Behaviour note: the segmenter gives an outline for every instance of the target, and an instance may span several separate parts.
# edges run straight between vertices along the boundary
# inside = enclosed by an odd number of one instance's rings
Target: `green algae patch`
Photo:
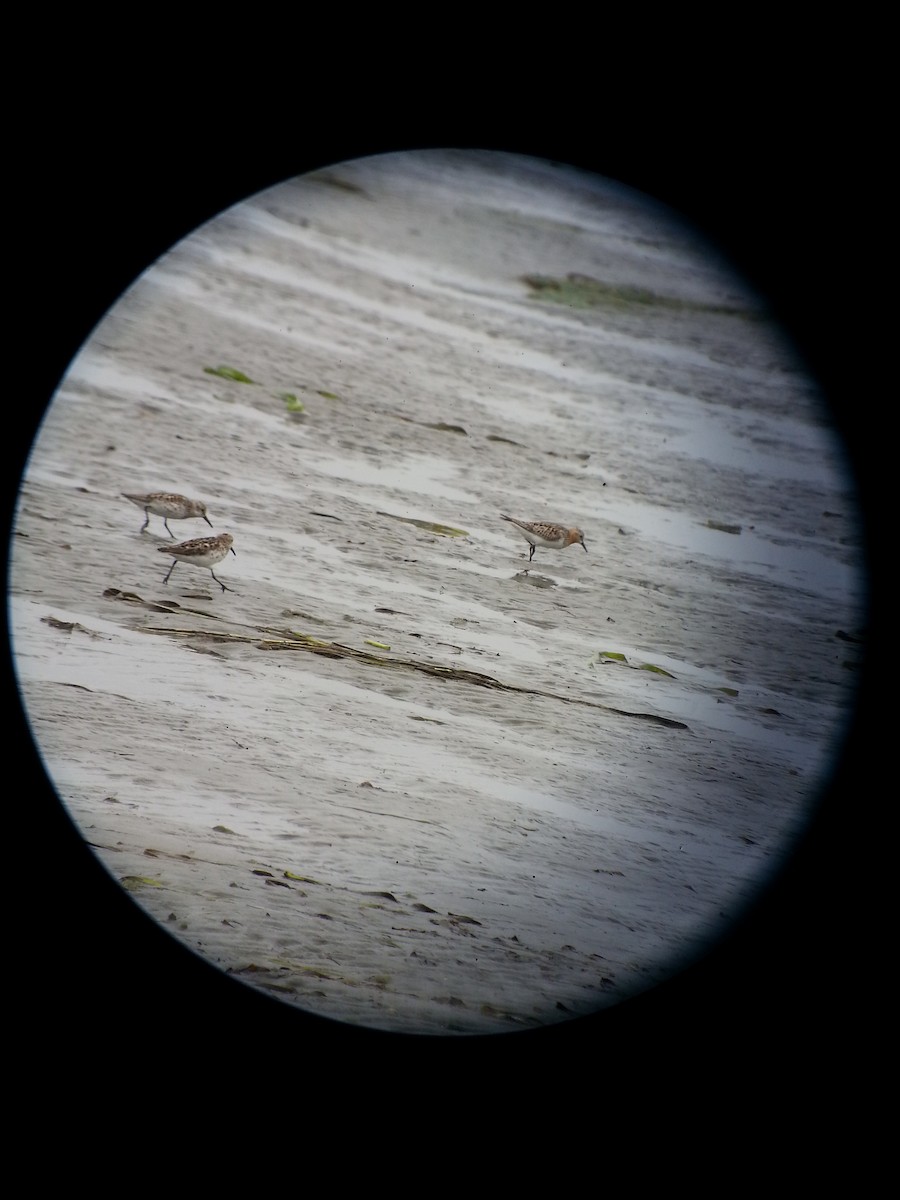
[[[569,307],[582,308],[592,308],[601,306],[618,308],[652,304],[662,299],[649,290],[631,285],[614,285],[586,275],[572,273],[562,278],[537,275],[524,275],[521,280],[530,288],[536,298]]]
[[[661,675],[670,678],[676,678],[672,674],[666,671],[662,668],[653,664],[648,663],[644,663],[639,665],[638,669]]]
[[[205,367],[203,372],[213,375],[244,384],[255,384],[255,382],[238,369],[224,365],[220,365],[216,367]]]
[[[136,891],[146,886],[158,888],[164,886],[160,881],[149,877],[143,877],[129,875],[121,877],[120,881],[128,891]]]
[[[412,518],[403,517],[379,510],[376,514],[414,525],[416,527],[440,536],[457,537],[469,537],[468,531],[435,522]]]
[[[590,659],[588,665],[592,666],[597,665],[613,664],[622,665],[633,669],[646,671],[670,678],[676,678],[672,674],[657,665],[649,663],[632,663],[628,661],[626,656],[622,652],[597,651],[595,655]]]
[[[287,392],[279,393],[278,398],[282,400],[288,413],[299,414],[305,412],[305,405],[299,400],[295,394]]]
[[[650,289],[627,284],[616,284],[578,273],[571,273],[563,277],[557,277],[527,274],[521,277],[522,282],[531,290],[532,298],[573,308],[586,309],[606,308],[624,311],[653,310],[703,312],[738,316],[744,318],[754,318],[759,315],[746,309],[731,305],[706,303],[663,294]]]

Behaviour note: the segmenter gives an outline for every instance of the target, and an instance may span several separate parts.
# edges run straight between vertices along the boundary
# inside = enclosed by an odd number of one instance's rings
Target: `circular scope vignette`
[[[217,215],[149,266],[98,323],[63,377],[36,435],[19,490],[10,548],[8,610],[16,681],[36,749],[68,818],[129,905],[225,980],[298,1012],[367,1031],[454,1037],[545,1029],[604,1012],[667,983],[730,935],[789,861],[833,772],[855,708],[867,600],[859,508],[847,459],[818,388],[763,301],[676,213],[625,186],[570,166],[505,153],[430,150],[370,156],[287,180]]]

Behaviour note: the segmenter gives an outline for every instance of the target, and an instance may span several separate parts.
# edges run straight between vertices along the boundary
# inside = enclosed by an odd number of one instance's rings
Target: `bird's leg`
[[[173,558],[173,562],[166,576],[163,581],[164,584],[167,584],[170,576],[174,568],[177,564],[178,560]]]
[[[228,591],[233,590],[227,588],[215,575],[211,567],[210,570],[212,577],[221,587],[223,591]]]

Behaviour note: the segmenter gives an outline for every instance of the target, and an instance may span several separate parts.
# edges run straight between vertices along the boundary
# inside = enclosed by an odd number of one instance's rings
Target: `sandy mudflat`
[[[13,535],[10,611],[16,667],[34,737],[65,808],[110,874],[171,936],[238,980],[303,1011],[369,1028],[426,1034],[493,1033],[546,1026],[610,1006],[667,978],[725,933],[789,854],[828,775],[854,704],[863,593],[857,512],[838,449],[813,388],[753,296],[677,229],[621,191],[558,167],[499,156],[432,154],[348,164],[254,197],[173,250],[105,318],[59,388],[27,469]],[[182,564],[167,584],[166,530],[120,496],[158,488],[204,499],[217,532],[232,532],[236,554],[215,569],[230,591]],[[588,546],[534,556],[499,513],[578,524]],[[573,273],[605,285],[606,301],[584,308],[534,295],[523,276],[563,279]],[[179,540],[212,533],[202,521],[171,522]],[[315,653],[309,637],[351,652]],[[226,365],[253,383],[207,371]]]

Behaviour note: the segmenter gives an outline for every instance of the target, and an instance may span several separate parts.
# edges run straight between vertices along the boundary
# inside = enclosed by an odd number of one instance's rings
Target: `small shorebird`
[[[184,519],[202,517],[212,528],[212,523],[208,518],[206,505],[198,500],[193,500],[178,494],[156,492],[145,494],[122,494],[137,506],[144,508],[146,518],[140,532],[147,528],[150,513],[162,516],[167,530],[171,537],[175,537],[168,525],[168,519]]]
[[[174,560],[163,582],[167,583],[178,561],[209,569],[213,579],[226,591],[233,590],[228,588],[216,577],[212,568],[224,558],[230,550],[233,555],[233,536],[229,533],[223,533],[219,535],[189,540],[172,547],[161,546],[157,548],[160,553],[169,554]]]
[[[515,525],[530,544],[529,564],[537,547],[561,549],[573,544],[580,544],[587,553],[583,532],[577,528],[572,528],[559,524],[543,522],[524,522],[501,513],[501,518]]]

